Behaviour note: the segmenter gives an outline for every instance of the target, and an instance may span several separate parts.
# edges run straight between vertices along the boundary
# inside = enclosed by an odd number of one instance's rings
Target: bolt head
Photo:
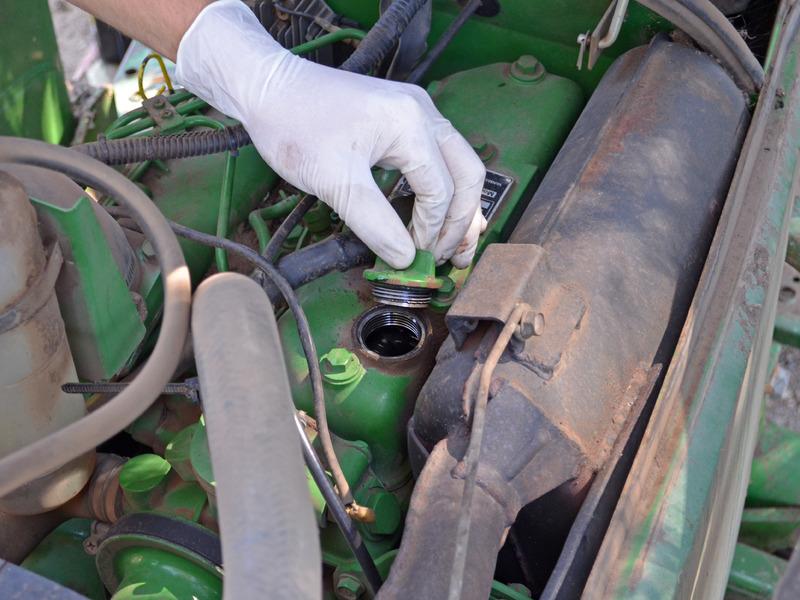
[[[358,380],[363,375],[365,371],[358,358],[355,354],[345,348],[334,348],[320,358],[320,364],[325,381],[334,385],[346,385]]]
[[[336,596],[341,600],[356,600],[364,593],[365,588],[361,582],[355,577],[349,574],[343,574],[338,581],[336,591]]]
[[[160,113],[162,118],[168,118],[172,117],[174,113],[173,113],[172,109],[165,109]]]
[[[495,148],[482,133],[477,133],[468,137],[468,142],[484,163],[495,155]]]
[[[516,60],[511,66],[511,76],[515,79],[522,82],[533,82],[542,78],[545,74],[545,70],[543,66],[536,57],[529,55],[523,55]]]
[[[543,314],[533,311],[528,311],[523,316],[516,329],[514,337],[522,341],[526,340],[533,336],[540,336],[543,332],[545,323]]]

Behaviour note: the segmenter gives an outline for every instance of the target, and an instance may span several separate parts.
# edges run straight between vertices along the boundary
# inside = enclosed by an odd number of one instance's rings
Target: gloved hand
[[[183,36],[177,53],[177,78],[186,87],[218,109],[242,122],[263,158],[281,177],[305,192],[313,194],[333,208],[362,241],[394,268],[406,268],[414,258],[415,247],[433,252],[438,264],[449,258],[457,268],[469,265],[485,221],[480,211],[480,195],[486,170],[468,143],[437,110],[428,95],[419,87],[335,70],[295,56],[273,40],[241,0],[220,0],[204,8]],[[370,169],[374,165],[401,170],[416,194],[410,234],[373,180]]]

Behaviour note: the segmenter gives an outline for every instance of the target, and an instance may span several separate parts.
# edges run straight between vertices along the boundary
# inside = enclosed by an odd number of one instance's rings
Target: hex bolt
[[[486,162],[494,156],[496,152],[495,146],[489,142],[483,134],[478,133],[470,136],[469,135],[468,142],[478,155],[483,162]]]
[[[545,321],[543,313],[532,311],[527,311],[523,316],[514,333],[514,338],[520,341],[524,341],[533,336],[539,336],[544,332]]]
[[[338,580],[336,590],[336,596],[341,600],[356,600],[365,592],[365,587],[358,578],[345,572]]]
[[[320,358],[320,363],[323,374],[323,379],[328,383],[334,385],[347,385],[358,381],[363,375],[365,370],[358,358],[355,354],[344,348],[334,348]]]
[[[546,72],[543,66],[536,57],[529,55],[523,55],[516,60],[511,66],[510,73],[512,77],[518,81],[528,83],[538,81],[544,76]]]
[[[165,99],[161,96],[157,96],[157,97],[153,99],[153,106],[156,108],[162,108],[165,104]]]
[[[172,117],[174,113],[173,113],[172,109],[164,109],[160,114],[161,117],[166,119]]]

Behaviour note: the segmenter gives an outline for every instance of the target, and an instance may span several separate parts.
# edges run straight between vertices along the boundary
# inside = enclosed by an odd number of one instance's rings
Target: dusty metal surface
[[[479,479],[479,494],[493,497],[496,507],[484,516],[475,510],[470,544],[487,552],[505,538],[506,529],[519,519],[510,536],[517,562],[534,568],[521,579],[539,595],[570,525],[589,489],[592,475],[605,463],[632,408],[625,394],[644,369],[668,362],[708,248],[748,118],[743,95],[710,57],[660,39],[621,58],[602,81],[512,234],[508,247],[486,251],[447,320],[455,325],[418,400],[410,440],[437,453],[448,452],[454,461],[461,457],[467,425],[461,400],[472,383],[472,367],[489,349],[508,302],[524,302],[544,317],[540,335],[515,342],[495,370]],[[436,572],[448,572],[453,522],[424,516],[420,497],[458,497],[459,489],[450,477],[431,477],[426,466],[416,486],[399,557],[388,584],[399,590],[402,580],[421,597],[440,597],[444,591],[430,587]],[[467,598],[480,597],[481,574],[490,582],[484,559],[472,558],[473,584],[463,587]],[[518,512],[539,497],[548,508],[534,507]]]
[[[747,466],[753,450],[784,254],[789,216],[796,193],[797,138],[800,133],[800,90],[797,86],[796,46],[790,47],[787,39],[758,105],[710,255],[654,413],[584,594],[589,598],[644,597],[716,598],[725,588],[749,472]],[[778,85],[789,91],[777,96]]]

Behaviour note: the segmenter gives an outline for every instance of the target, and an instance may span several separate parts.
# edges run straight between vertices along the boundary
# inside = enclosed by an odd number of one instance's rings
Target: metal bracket
[[[178,113],[169,101],[163,94],[145,99],[142,103],[143,107],[147,110],[148,114],[162,133],[167,133],[173,130],[181,129],[182,124],[184,117]]]
[[[464,288],[459,294],[444,319],[458,349],[462,346],[466,338],[477,326],[480,321],[493,321],[503,324],[520,301],[527,301],[526,289],[544,253],[543,247],[532,244],[491,244],[486,249]],[[497,267],[502,264],[502,271]]]
[[[629,0],[613,0],[607,9],[592,33],[581,33],[576,40],[580,47],[577,68],[581,70],[586,47],[588,46],[589,52],[587,66],[589,70],[593,69],[602,51],[615,43],[619,35],[627,10]]]

